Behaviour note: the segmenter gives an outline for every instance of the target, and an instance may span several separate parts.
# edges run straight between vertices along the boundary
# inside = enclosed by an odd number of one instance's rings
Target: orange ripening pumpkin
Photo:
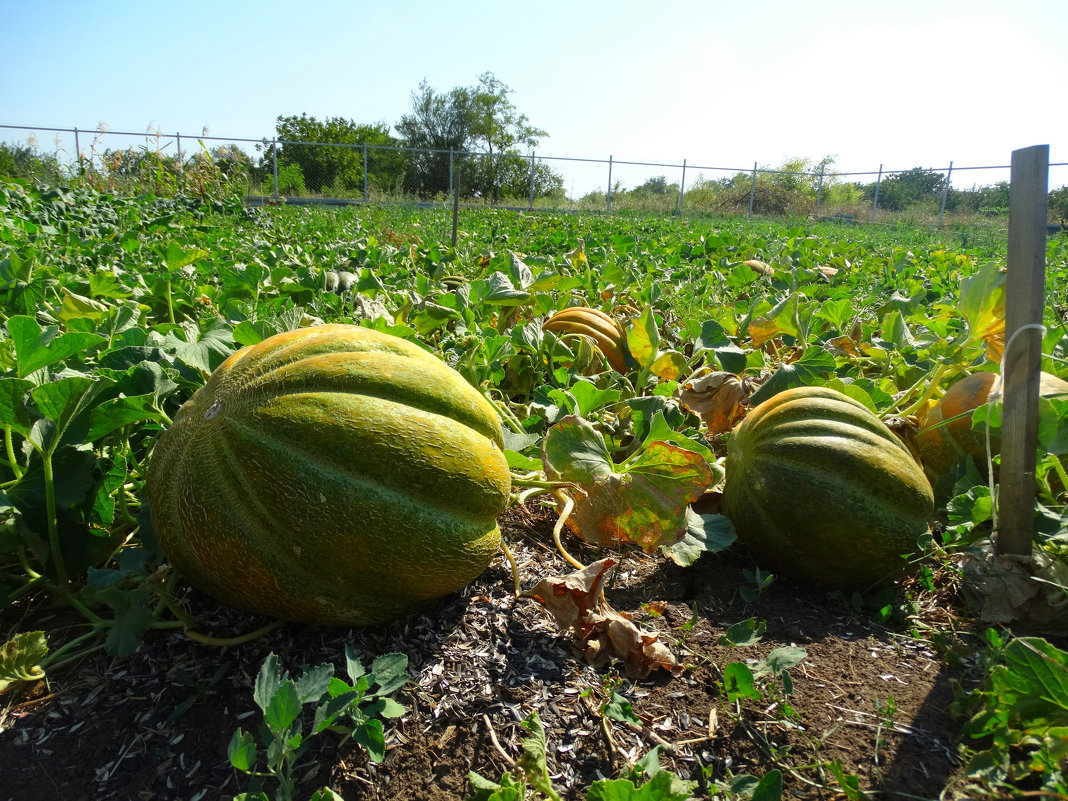
[[[963,378],[953,384],[939,402],[923,416],[916,439],[916,445],[926,472],[932,481],[949,473],[957,459],[970,454],[980,468],[986,462],[985,431],[972,429],[972,412],[987,403],[998,374],[990,372],[977,372]],[[1040,396],[1047,397],[1068,394],[1068,383],[1054,375],[1043,372],[1040,379]],[[1000,437],[995,433],[991,435],[991,455],[1000,453]]]
[[[597,309],[586,307],[569,307],[553,315],[542,324],[542,329],[561,335],[572,334],[582,334],[591,338],[613,369],[621,373],[627,373],[629,353],[625,331],[617,321],[605,313]]]

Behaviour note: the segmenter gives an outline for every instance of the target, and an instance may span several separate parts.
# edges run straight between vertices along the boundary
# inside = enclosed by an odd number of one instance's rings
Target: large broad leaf
[[[47,430],[41,428],[42,438],[37,443],[42,450],[52,451],[64,440],[76,446],[87,441],[90,411],[97,403],[99,396],[114,382],[103,377],[71,376],[38,387],[32,391],[31,396],[38,411],[54,425]]]
[[[755,406],[782,391],[793,387],[822,384],[826,376],[835,370],[835,358],[820,347],[809,347],[797,361],[781,366],[750,399],[751,406]]]
[[[1005,288],[1006,274],[994,263],[983,264],[974,274],[960,280],[958,310],[968,323],[968,346],[984,342],[991,361],[1000,362],[1005,342]]]
[[[627,343],[629,351],[640,367],[645,368],[651,366],[659,354],[660,337],[652,307],[647,307],[627,331]]]
[[[748,330],[754,348],[758,347],[784,333],[797,339],[802,338],[802,328],[799,316],[799,299],[803,296],[795,292],[786,297],[768,311],[751,320],[748,326]]]
[[[500,305],[520,305],[527,302],[531,299],[531,294],[515,287],[508,276],[500,272],[495,272],[487,279],[488,287],[487,293],[481,298],[485,302]]]
[[[8,427],[24,437],[28,437],[33,421],[25,402],[26,397],[34,385],[29,381],[12,378],[2,378],[0,382],[0,427]]]
[[[1004,653],[1006,671],[992,671],[993,692],[1010,702],[1013,716],[1021,727],[1040,731],[1050,727],[1068,727],[1068,653],[1059,649],[1044,639],[1036,637],[1025,637],[1011,640]]]
[[[551,479],[576,483],[581,489],[568,523],[579,538],[604,546],[633,541],[650,553],[660,546],[674,544],[685,536],[687,528],[687,505],[702,495],[714,478],[714,472],[702,455],[667,442],[657,441],[647,443],[623,465],[614,464],[601,434],[588,422],[580,417],[568,416],[548,431],[542,449],[542,458],[546,473]]]
[[[202,331],[193,324],[181,326],[184,337],[178,337],[176,329],[168,333],[163,344],[164,349],[175,354],[180,361],[208,376],[236,349],[231,329],[226,321],[218,317],[210,321]]]
[[[727,517],[717,514],[699,514],[688,508],[687,513],[687,529],[683,538],[670,546],[662,546],[663,552],[677,564],[684,567],[692,565],[704,552],[719,552],[731,546],[736,540],[733,524]]]
[[[167,244],[164,256],[165,263],[168,269],[172,271],[182,268],[210,255],[208,250],[197,248],[184,248],[177,242],[172,241]]]
[[[15,347],[18,377],[23,378],[43,367],[59,363],[106,340],[97,334],[75,332],[60,334],[58,326],[52,326],[42,329],[32,317],[17,315],[7,320],[7,328]]]

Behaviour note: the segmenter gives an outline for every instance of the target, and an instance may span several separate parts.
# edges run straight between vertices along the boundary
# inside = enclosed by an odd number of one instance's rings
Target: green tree
[[[278,168],[294,176],[296,168],[301,172],[307,190],[315,193],[348,194],[362,192],[364,163],[363,144],[373,147],[396,147],[399,142],[390,135],[388,124],[361,124],[337,116],[322,121],[303,113],[299,116],[278,116],[276,123],[276,136],[280,140],[278,148]],[[402,158],[381,154],[378,150],[368,154],[368,183],[379,189],[399,185],[404,167]],[[263,161],[265,165],[271,163],[273,145],[267,146]]]
[[[456,87],[445,93],[437,92],[424,80],[412,95],[412,113],[404,116],[395,127],[407,146],[421,151],[411,154],[412,167],[405,188],[422,196],[441,194],[449,192],[449,168],[450,150],[483,154],[485,158],[467,157],[461,162],[463,192],[480,193],[494,201],[503,194],[527,194],[517,191],[525,163],[526,191],[529,191],[529,162],[524,162],[522,148],[533,148],[547,133],[530,125],[527,117],[519,112],[509,98],[512,91],[490,71],[480,75],[476,86]],[[551,192],[563,185],[543,164],[535,167],[535,191]]]
[[[450,151],[465,151],[469,140],[472,100],[469,88],[457,87],[446,93],[435,91],[424,79],[412,94],[412,112],[402,117],[395,127],[406,147],[415,150],[408,153],[410,168],[405,179],[405,190],[423,197],[450,193]]]
[[[894,211],[903,210],[914,204],[940,197],[945,187],[946,177],[942,172],[915,167],[892,175],[882,181],[879,186],[879,207]],[[874,196],[875,184],[869,186],[866,194],[870,198]]]

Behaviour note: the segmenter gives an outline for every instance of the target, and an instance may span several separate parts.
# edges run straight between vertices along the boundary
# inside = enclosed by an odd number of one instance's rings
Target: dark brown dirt
[[[701,781],[701,798],[733,775],[783,769],[786,798],[835,798],[831,764],[837,762],[875,797],[936,798],[961,775],[956,746],[960,722],[950,715],[953,681],[967,681],[975,639],[951,614],[953,589],[918,596],[911,625],[939,632],[928,641],[874,623],[849,600],[812,592],[780,579],[752,605],[742,600],[743,569],[754,566],[734,549],[722,555],[706,554],[690,569],[629,550],[607,599],[658,635],[690,669],[676,679],[661,670],[640,681],[621,680],[613,665],[586,666],[572,654],[571,644],[533,600],[513,598],[507,564],[500,558],[471,586],[408,620],[362,630],[345,631],[290,625],[248,645],[223,649],[197,644],[176,631],[148,635],[133,655],[119,661],[99,650],[38,683],[0,697],[0,801],[139,799],[228,799],[248,788],[248,777],[230,768],[226,748],[236,727],[256,731],[262,718],[251,697],[254,678],[267,654],[274,651],[287,671],[331,661],[342,676],[346,643],[369,662],[377,653],[406,652],[412,680],[397,696],[409,713],[387,725],[387,759],[375,766],[360,747],[330,732],[311,740],[297,799],[327,784],[346,799],[434,801],[467,797],[469,770],[498,780],[526,732],[518,722],[537,709],[548,733],[550,774],[564,798],[581,799],[592,780],[614,776],[660,741],[674,746],[660,761],[682,776]],[[803,647],[808,656],[791,671],[795,692],[730,704],[720,697],[721,670],[731,661],[758,660],[785,644]],[[551,544],[552,512],[509,512],[502,525],[521,565],[523,584],[570,571]],[[69,612],[36,602],[9,609],[0,618],[4,635],[39,628],[49,632],[54,646],[75,633]],[[221,636],[262,626],[265,620],[222,607],[191,589],[184,600],[207,632]],[[636,730],[608,720],[609,742],[599,708],[616,684],[645,724]],[[756,645],[731,650],[717,642],[728,626],[751,617],[766,622],[766,633]],[[591,562],[606,555],[569,540],[577,558]],[[665,601],[662,611],[643,611],[644,603]]]

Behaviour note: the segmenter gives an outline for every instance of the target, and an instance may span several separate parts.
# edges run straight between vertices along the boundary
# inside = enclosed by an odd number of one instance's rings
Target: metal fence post
[[[79,137],[79,132],[77,127],[74,128],[75,148],[75,155],[78,166],[78,173],[79,175],[83,174],[81,159]]]
[[[687,160],[684,158],[682,166],[682,171],[680,185],[680,190],[678,206],[678,211],[681,212],[684,205],[685,183]]]
[[[754,165],[752,173],[751,188],[749,203],[748,216],[752,218],[754,205],[756,182],[758,162],[754,162]]]
[[[535,157],[533,149],[530,156],[531,169],[530,172],[530,192],[529,209],[533,210],[534,205],[535,185]]]
[[[364,202],[367,203],[369,198],[368,191],[368,150],[367,143],[363,142],[363,186]]]
[[[452,147],[449,148],[449,186],[454,195],[459,195],[459,188],[456,184],[454,178],[454,151]]]
[[[875,222],[876,213],[883,169],[883,164],[880,164],[879,170],[876,183],[873,201],[873,205],[871,218],[871,222]]]
[[[815,215],[818,219],[820,210],[822,187],[824,179],[824,166],[821,164],[819,175],[819,179],[817,189],[817,193]]]
[[[278,141],[276,138],[272,143],[273,180],[274,198],[276,206],[279,202],[279,186],[278,163],[277,153],[278,147]]]
[[[939,215],[939,226],[941,226],[943,221],[943,217],[946,206],[953,166],[953,161],[951,160],[948,168],[945,185],[944,186]]]
[[[177,153],[177,167],[180,174],[183,170],[182,169],[183,165],[182,162],[181,143],[181,139],[180,132],[176,133]]]
[[[608,182],[608,186],[606,194],[606,212],[610,212],[611,204],[612,182],[612,174],[613,156],[610,154],[609,161]]]

